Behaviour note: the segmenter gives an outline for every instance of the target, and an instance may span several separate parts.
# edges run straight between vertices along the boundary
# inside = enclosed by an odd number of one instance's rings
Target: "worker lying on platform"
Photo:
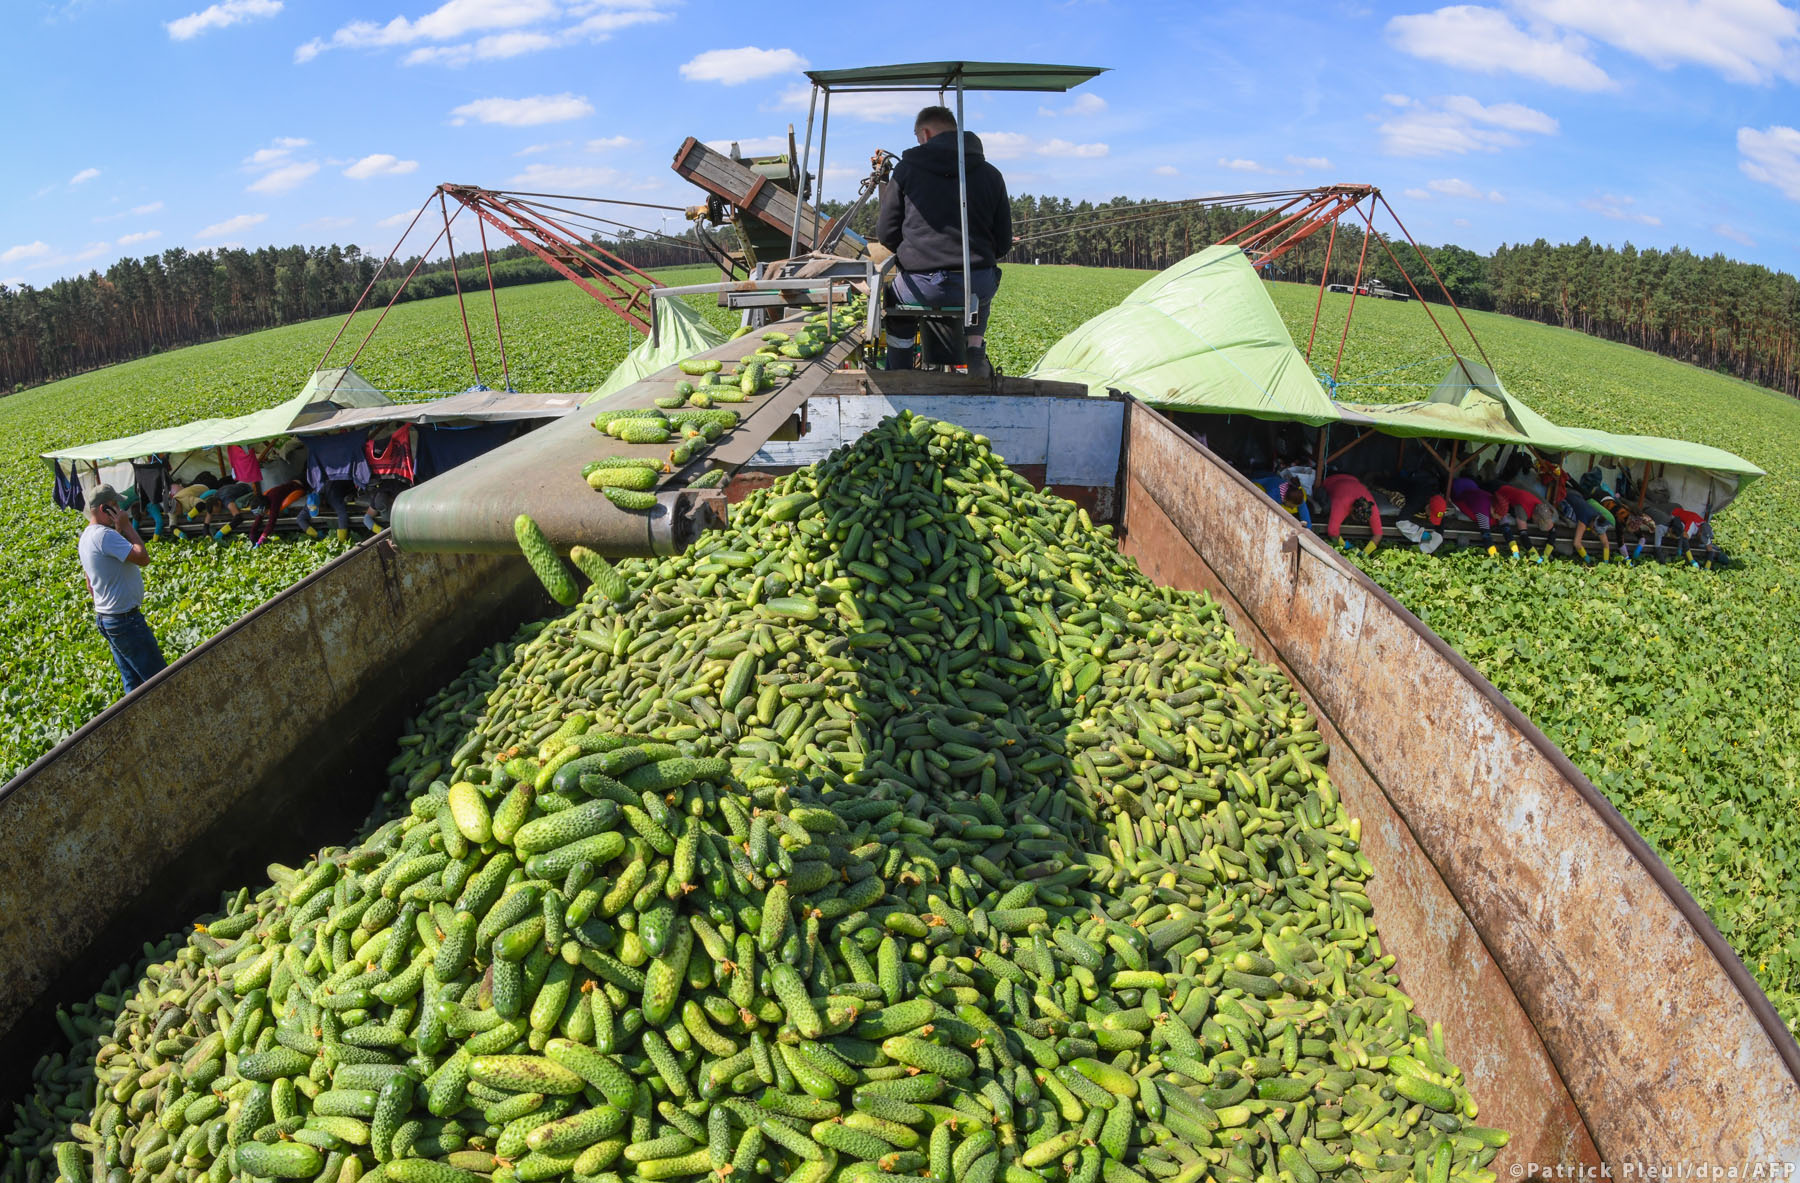
[[[905,150],[881,196],[876,238],[898,256],[897,275],[887,294],[890,303],[940,307],[965,305],[956,119],[946,107],[928,106],[915,119],[916,146]],[[971,375],[986,376],[992,373],[985,346],[985,328],[1001,275],[998,264],[1011,249],[1013,238],[1009,198],[1002,174],[986,159],[979,137],[964,131],[963,150],[967,190],[967,214],[970,281],[977,302],[977,320],[967,333],[967,368]],[[887,369],[913,369],[920,321],[915,317],[891,316],[887,321]]]
[[[1302,525],[1310,529],[1313,524],[1305,488],[1299,479],[1277,474],[1253,479],[1262,488],[1289,512],[1298,516]]]
[[[1613,523],[1610,515],[1596,502],[1583,495],[1577,487],[1570,485],[1559,507],[1561,512],[1576,523],[1572,544],[1575,552],[1584,562],[1591,562],[1592,558],[1587,552],[1583,543],[1584,536],[1589,527],[1593,528],[1601,543],[1603,561],[1610,556],[1610,530]]]
[[[1494,511],[1511,552],[1515,557],[1519,555],[1515,532],[1526,541],[1529,550],[1536,552],[1538,548],[1531,544],[1530,527],[1535,526],[1543,535],[1541,558],[1549,554],[1557,519],[1555,511],[1538,495],[1516,485],[1504,484],[1493,495]]]
[[[1354,525],[1367,525],[1373,535],[1364,549],[1364,553],[1373,553],[1382,538],[1382,521],[1374,494],[1359,479],[1345,472],[1326,476],[1320,486],[1328,508],[1328,537],[1347,550],[1347,545],[1341,539],[1341,527],[1347,518]]]

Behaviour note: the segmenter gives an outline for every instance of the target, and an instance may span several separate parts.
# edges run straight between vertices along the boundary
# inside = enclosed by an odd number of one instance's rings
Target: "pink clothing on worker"
[[[1334,540],[1340,536],[1342,525],[1357,500],[1367,500],[1370,505],[1369,526],[1374,539],[1380,540],[1382,536],[1382,525],[1377,503],[1373,495],[1363,483],[1349,474],[1340,473],[1327,476],[1321,484],[1329,504],[1328,525],[1328,536]]]
[[[227,456],[235,480],[259,486],[263,478],[261,466],[255,454],[247,448],[233,445],[226,448]]]

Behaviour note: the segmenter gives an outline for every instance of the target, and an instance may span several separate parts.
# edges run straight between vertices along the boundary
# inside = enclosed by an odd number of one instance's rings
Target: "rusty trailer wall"
[[[474,653],[548,604],[525,562],[516,556],[401,554],[386,533],[334,561],[191,652],[0,788],[0,1038],[0,1097],[15,1092],[41,1050],[55,1001],[87,995],[111,967],[134,956],[146,933],[160,934],[216,906],[220,889],[261,880],[266,862],[300,860],[364,815],[381,787],[400,722],[417,708],[419,696],[451,680]]]
[[[1421,1014],[1443,1021],[1450,1054],[1466,1070],[1484,1122],[1516,1132],[1495,1167],[1504,1178],[1603,1161],[1615,1178],[1736,1168],[1739,1178],[1770,1178],[1768,1164],[1800,1163],[1800,1051],[1761,992],[1693,900],[1597,790],[1511,703],[1394,599],[1298,525],[1261,491],[1156,412],[1133,402],[1128,414],[1123,548],[1158,582],[1214,590],[1243,642],[1284,667],[1320,715],[1347,806],[1364,821],[1363,842],[1378,871],[1369,888],[1383,940]]]

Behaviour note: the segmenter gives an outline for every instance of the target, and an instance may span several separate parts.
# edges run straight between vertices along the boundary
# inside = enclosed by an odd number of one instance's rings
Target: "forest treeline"
[[[1423,249],[1458,304],[1514,315],[1622,342],[1799,396],[1800,282],[1792,275],[1713,254],[1602,245],[1584,238],[1576,243],[1503,245],[1488,257],[1452,244]],[[0,287],[0,393],[193,343],[349,311],[375,275],[381,261],[352,246],[165,251],[38,287]],[[1027,194],[1014,199],[1015,262],[1161,269],[1239,228],[1257,214],[1241,207],[1184,205],[1119,198],[1100,204]],[[708,261],[690,229],[676,239],[630,234],[595,241],[644,269]],[[488,273],[479,254],[463,254],[452,273],[449,259],[421,264],[400,298],[418,299],[486,289]],[[1426,299],[1442,298],[1404,239],[1371,240],[1364,271],[1395,289],[1408,287],[1394,259],[1404,263]],[[1267,278],[1317,284],[1327,263],[1328,236],[1321,231],[1267,268]],[[494,287],[559,280],[557,271],[515,245],[492,254]],[[1362,232],[1345,221],[1330,252],[1331,282],[1349,282],[1362,254]],[[391,264],[367,298],[376,306],[387,303],[417,259]],[[872,232],[875,210],[865,207],[850,224],[860,233]],[[843,206],[827,202],[823,212],[835,216]]]

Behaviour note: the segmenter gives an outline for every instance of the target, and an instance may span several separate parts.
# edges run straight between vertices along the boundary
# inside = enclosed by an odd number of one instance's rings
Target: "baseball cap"
[[[101,484],[88,493],[86,499],[86,505],[90,508],[97,508],[108,505],[117,505],[121,502],[117,492],[110,484]]]
[[[1426,516],[1431,525],[1441,525],[1447,509],[1447,500],[1441,495],[1433,495],[1426,505]]]

